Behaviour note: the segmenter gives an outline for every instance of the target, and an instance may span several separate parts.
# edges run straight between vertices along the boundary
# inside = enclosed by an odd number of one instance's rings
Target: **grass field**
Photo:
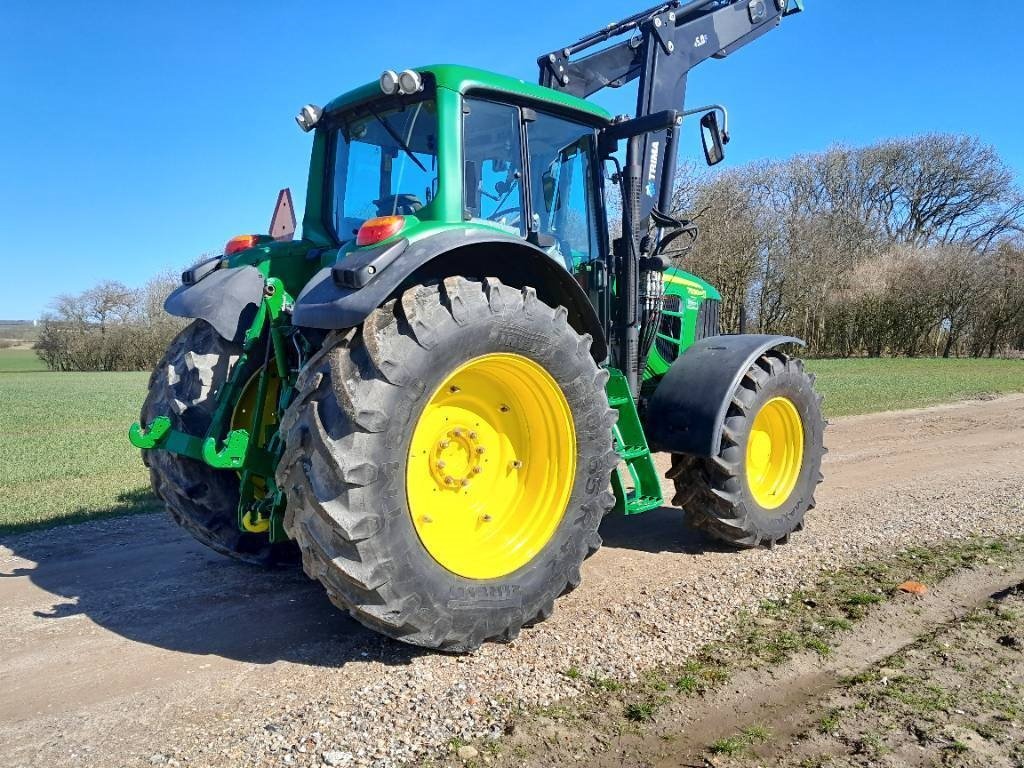
[[[846,416],[929,406],[939,403],[1013,392],[1024,392],[1024,360],[978,359],[877,359],[807,360],[807,368],[817,376],[816,386],[825,395],[825,415],[829,417]]]
[[[30,349],[10,348],[0,350],[0,373],[46,371],[45,367],[34,351]]]
[[[14,349],[0,352],[0,495],[5,501],[0,513],[0,532],[25,529],[53,522],[70,522],[118,514],[154,510],[158,506],[148,487],[148,474],[140,461],[139,452],[127,442],[127,426],[136,419],[147,389],[147,373],[74,373],[18,372],[9,359]]]
[[[127,427],[136,419],[145,394],[148,375],[144,373],[45,373],[30,350],[0,350],[0,495],[6,500],[0,511],[0,533],[59,523],[158,509],[158,503],[149,491],[148,476],[135,449],[127,442]],[[987,395],[1024,391],[1024,361],[984,360],[843,360],[808,362],[808,368],[817,374],[819,387],[826,397],[826,414],[832,417],[857,413],[913,407]]]
[[[816,387],[825,395],[825,414],[830,417],[919,407],[966,399],[1024,391],[1024,360],[918,359],[856,359],[852,360],[810,360],[806,365],[817,377]]]

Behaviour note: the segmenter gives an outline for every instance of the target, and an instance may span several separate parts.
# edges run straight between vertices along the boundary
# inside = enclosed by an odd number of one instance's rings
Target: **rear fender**
[[[238,268],[220,269],[205,273],[171,293],[165,301],[164,308],[167,313],[174,316],[207,321],[224,339],[239,344],[252,323],[263,297],[266,283],[263,274],[254,266],[243,266]],[[187,272],[184,281],[189,282]]]
[[[591,353],[599,363],[609,354],[604,331],[597,314],[587,295],[571,274],[544,251],[521,239],[488,230],[458,229],[449,230],[411,242],[403,239],[379,247],[355,251],[342,257],[335,266],[321,270],[309,283],[296,300],[292,321],[296,326],[330,330],[351,328],[360,325],[369,314],[407,286],[455,275],[479,279],[494,277],[513,287],[533,286],[541,300],[553,306],[564,306],[568,312],[568,322],[580,333],[589,333],[593,338]]]
[[[696,343],[677,359],[659,383],[648,403],[645,413],[645,431],[652,450],[711,457],[718,454],[724,422],[732,395],[750,366],[765,352],[785,344],[805,345],[803,341],[794,337],[769,335],[734,335],[709,337]]]

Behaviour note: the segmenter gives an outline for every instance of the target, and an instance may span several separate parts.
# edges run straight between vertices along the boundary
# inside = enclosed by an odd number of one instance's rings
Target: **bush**
[[[185,321],[166,315],[162,310],[163,300],[177,285],[177,279],[166,274],[153,279],[141,290],[130,289],[120,283],[108,281],[80,294],[59,296],[53,304],[53,313],[44,318],[39,338],[34,348],[47,367],[56,371],[112,371],[149,370],[155,367],[173,338],[184,327]]]

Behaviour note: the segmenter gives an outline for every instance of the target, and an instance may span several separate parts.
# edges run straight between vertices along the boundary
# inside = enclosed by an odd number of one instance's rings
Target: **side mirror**
[[[716,111],[710,111],[703,116],[700,121],[703,146],[707,164],[713,166],[721,162],[725,158],[724,145],[727,141],[719,126]]]

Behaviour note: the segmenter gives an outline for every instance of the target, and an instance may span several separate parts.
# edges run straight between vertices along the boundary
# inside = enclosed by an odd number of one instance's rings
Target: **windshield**
[[[396,107],[367,107],[352,115],[345,116],[334,132],[333,147],[332,225],[339,241],[351,240],[365,221],[373,217],[391,215],[415,215],[437,196],[437,119],[435,102],[429,99]]]

